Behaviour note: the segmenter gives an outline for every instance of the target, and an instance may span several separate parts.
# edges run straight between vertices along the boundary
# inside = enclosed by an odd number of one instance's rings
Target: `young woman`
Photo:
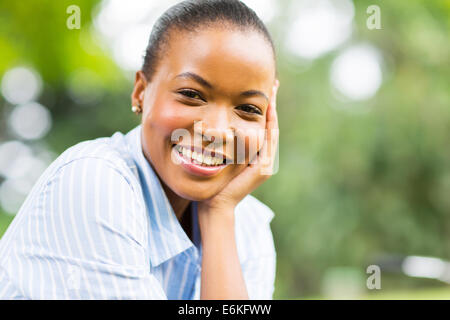
[[[132,111],[141,115],[141,124],[125,135],[118,132],[111,137],[82,142],[68,149],[44,172],[0,242],[0,299],[15,299],[271,299],[274,287],[275,251],[269,223],[274,215],[270,209],[249,194],[267,178],[273,166],[278,136],[275,103],[279,83],[276,77],[275,50],[269,33],[254,12],[237,0],[183,1],[169,9],[159,19],[152,30],[142,69],[136,73],[135,84],[131,97]],[[244,157],[239,161],[238,145],[244,146]]]

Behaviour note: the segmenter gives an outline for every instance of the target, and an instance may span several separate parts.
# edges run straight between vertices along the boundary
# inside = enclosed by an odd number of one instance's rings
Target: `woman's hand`
[[[267,118],[266,123],[266,132],[263,144],[255,160],[251,161],[246,168],[227,185],[223,190],[213,197],[207,200],[197,203],[201,211],[214,209],[214,211],[218,209],[226,211],[231,208],[234,208],[245,196],[249,194],[272,175],[278,142],[279,133],[278,128],[278,122],[276,108],[276,97],[279,85],[279,82],[276,78],[272,91],[271,99],[266,114]]]
[[[269,177],[272,173],[278,141],[278,127],[276,109],[276,94],[280,83],[276,80],[267,112],[266,133],[264,141],[256,162],[252,162],[220,192],[210,199],[198,203],[198,214],[202,245],[201,294],[201,299],[248,299],[249,297],[239,259],[235,237],[234,218],[234,208],[241,200]]]

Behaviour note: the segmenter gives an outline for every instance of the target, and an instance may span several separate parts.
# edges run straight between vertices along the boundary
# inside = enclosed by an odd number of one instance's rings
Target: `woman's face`
[[[142,141],[144,154],[155,170],[162,182],[180,197],[190,200],[199,201],[205,200],[217,194],[236,176],[244,169],[260,148],[266,123],[266,113],[270,100],[275,79],[275,67],[271,47],[265,38],[257,32],[249,32],[235,31],[218,28],[210,28],[195,34],[180,32],[171,33],[169,47],[164,53],[151,82],[146,82],[141,72],[137,74],[135,88],[133,95],[143,105],[142,122]],[[215,151],[217,156],[222,153],[234,162],[224,165],[199,164],[192,160],[186,161],[198,147],[206,154],[211,155],[210,151]],[[238,145],[246,147],[244,161],[236,155]],[[186,150],[191,148],[191,155],[180,155],[178,149],[182,145]],[[185,134],[182,139],[174,139],[180,132]]]

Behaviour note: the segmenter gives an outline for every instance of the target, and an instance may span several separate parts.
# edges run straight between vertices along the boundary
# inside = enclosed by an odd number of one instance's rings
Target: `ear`
[[[131,96],[131,101],[132,105],[138,105],[138,104],[142,106],[144,105],[144,100],[143,102],[144,97],[145,89],[147,85],[147,81],[145,76],[143,72],[140,70],[136,72],[134,87]]]

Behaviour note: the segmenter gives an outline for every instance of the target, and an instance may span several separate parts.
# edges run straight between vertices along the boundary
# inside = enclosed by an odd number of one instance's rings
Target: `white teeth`
[[[198,153],[195,151],[192,152],[190,149],[187,149],[177,144],[176,148],[180,154],[181,153],[184,157],[189,158],[190,158],[199,163],[207,165],[220,165],[223,163],[223,159],[218,157],[212,157],[208,155],[203,156],[203,154],[202,153]]]

